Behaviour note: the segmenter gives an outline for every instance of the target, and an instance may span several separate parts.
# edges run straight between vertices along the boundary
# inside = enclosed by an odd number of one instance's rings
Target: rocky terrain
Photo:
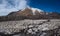
[[[14,21],[10,21],[0,22],[0,35],[3,36],[59,36],[60,34],[60,19],[49,19],[51,20],[45,19],[44,20],[42,19],[40,20],[26,20]]]
[[[0,16],[0,36],[60,36],[60,13],[54,12],[46,12],[42,10],[35,8],[28,7],[26,8],[25,9],[13,12],[12,12],[5,16]]]

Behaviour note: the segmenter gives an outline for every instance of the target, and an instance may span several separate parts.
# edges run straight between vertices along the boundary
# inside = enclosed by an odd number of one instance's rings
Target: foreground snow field
[[[24,29],[24,32],[26,32],[26,34],[36,34],[36,32],[40,31],[46,31],[53,30],[59,28],[60,24],[60,19],[50,19],[50,20],[49,22],[46,18],[45,20],[26,20],[14,21],[10,21],[0,22],[0,32],[7,34],[13,34],[15,32],[22,32],[20,31]],[[43,35],[48,34],[44,32],[41,36],[45,36]],[[41,33],[42,32],[40,32],[40,33]]]

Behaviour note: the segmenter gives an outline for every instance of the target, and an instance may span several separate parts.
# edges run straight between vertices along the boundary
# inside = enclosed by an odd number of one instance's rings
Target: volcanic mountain
[[[28,7],[26,8],[25,8],[21,10],[9,13],[7,16],[0,16],[0,21],[4,21],[8,20],[6,21],[12,20],[16,20],[29,19],[59,19],[60,18],[60,14],[59,14],[55,12],[46,12],[40,9]]]

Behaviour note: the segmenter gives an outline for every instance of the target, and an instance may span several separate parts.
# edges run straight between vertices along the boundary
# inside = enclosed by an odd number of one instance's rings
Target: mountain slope
[[[35,8],[27,7],[27,8],[17,11],[9,13],[7,16],[0,16],[0,21],[7,21],[12,20],[10,21],[14,20],[18,20],[29,19],[60,19],[60,14],[59,14],[55,12],[46,12],[42,10]]]
[[[27,16],[31,15],[31,16],[39,14],[43,14],[44,12],[45,11],[35,8],[25,8],[25,9],[18,11],[17,11],[16,15],[20,15]]]

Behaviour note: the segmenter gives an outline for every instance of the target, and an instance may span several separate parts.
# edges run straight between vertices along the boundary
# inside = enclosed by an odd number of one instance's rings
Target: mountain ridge
[[[29,19],[60,19],[60,14],[59,14],[55,12],[46,12],[40,9],[28,7],[27,8],[17,11],[9,13],[7,16],[0,16],[0,21],[8,21],[12,20],[10,21],[14,20],[18,20]]]

